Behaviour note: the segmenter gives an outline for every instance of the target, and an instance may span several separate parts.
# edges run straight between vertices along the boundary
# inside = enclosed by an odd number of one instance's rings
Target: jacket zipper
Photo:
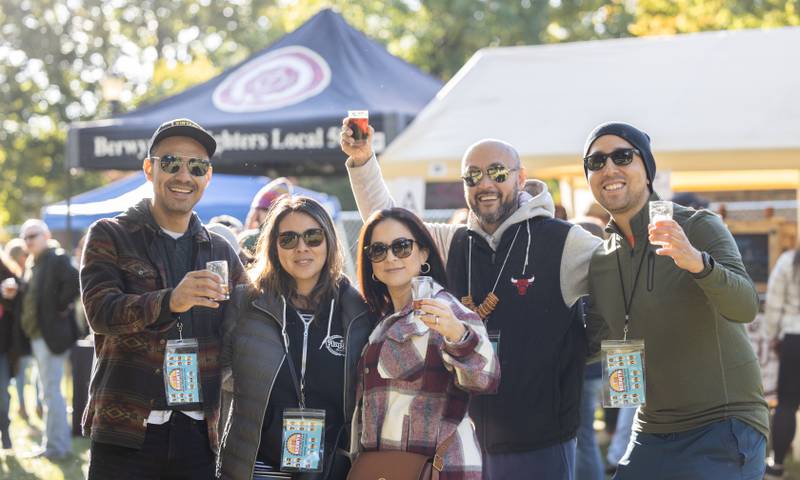
[[[343,401],[343,411],[345,422],[347,418],[347,389],[348,381],[349,359],[353,349],[349,348],[351,336],[350,335],[351,329],[355,323],[363,319],[366,314],[366,311],[356,317],[349,323],[345,333],[346,337],[345,341],[346,347],[345,355],[344,376]],[[359,356],[362,352],[357,352]],[[343,312],[343,304],[341,308]],[[358,399],[354,400],[358,403]]]
[[[267,400],[260,415],[261,419],[261,427],[263,430],[263,423],[269,399],[279,372],[286,359],[286,354],[284,353],[268,390]],[[260,447],[261,437],[260,434],[256,444],[255,455],[250,461],[251,465],[251,470],[249,477],[253,476],[256,458]],[[276,323],[282,330],[282,326],[275,316],[273,314],[254,303],[252,303],[253,306],[264,313]]]

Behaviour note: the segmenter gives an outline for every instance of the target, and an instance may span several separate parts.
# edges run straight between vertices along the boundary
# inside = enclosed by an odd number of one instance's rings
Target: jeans
[[[7,432],[9,427],[9,414],[10,398],[9,393],[10,373],[10,366],[7,355],[4,353],[0,353],[0,431]]]
[[[666,434],[656,434],[634,433],[631,438],[631,447],[619,464],[614,480],[762,480],[765,471],[766,437],[754,428],[736,418],[729,418],[690,431]]]
[[[637,408],[628,407],[626,408],[620,408],[614,433],[612,440],[609,446],[606,458],[609,465],[617,465],[626,453],[631,439],[632,424],[636,413]]]
[[[576,440],[572,439],[565,442],[533,451],[513,453],[498,453],[494,454],[484,452],[483,480],[537,479],[558,480],[574,480]],[[520,476],[523,471],[525,476]]]
[[[594,414],[599,404],[599,394],[602,387],[602,378],[584,378],[580,409],[580,422],[577,434],[576,467],[576,480],[605,480],[603,464],[600,451],[594,431]]]
[[[35,395],[37,407],[41,405],[41,389],[39,385],[38,375],[34,375],[33,367],[33,355],[25,355],[18,358],[17,371],[14,381],[18,400],[21,408],[24,407],[24,387],[26,383],[26,378],[30,378],[30,383],[34,386],[36,394]]]
[[[67,416],[65,400],[61,391],[61,382],[63,375],[64,363],[69,352],[56,355],[52,353],[43,338],[31,339],[31,345],[34,357],[36,360],[43,391],[44,415],[45,429],[42,446],[46,454],[56,457],[61,457],[71,453],[72,447],[71,431],[67,421]]]

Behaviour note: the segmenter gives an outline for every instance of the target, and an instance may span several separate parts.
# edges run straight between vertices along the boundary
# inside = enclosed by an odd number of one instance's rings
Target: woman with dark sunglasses
[[[358,275],[361,290],[371,310],[382,319],[372,333],[360,361],[359,395],[361,410],[356,413],[353,431],[360,434],[360,440],[350,447],[361,452],[400,450],[433,457],[439,448],[445,461],[439,479],[480,480],[482,473],[481,451],[467,409],[471,393],[494,393],[499,383],[500,373],[496,356],[480,318],[447,292],[444,265],[430,235],[418,217],[401,207],[374,212],[362,229],[359,244]],[[434,283],[431,298],[423,300],[412,309],[411,279],[421,275],[433,277]]]
[[[221,445],[219,472],[221,478],[238,480],[288,478],[307,480],[344,479],[350,466],[346,456],[349,426],[355,405],[355,366],[374,324],[374,319],[363,300],[342,272],[343,257],[332,220],[322,205],[307,197],[282,197],[270,210],[256,248],[256,261],[250,271],[251,283],[235,290],[225,317],[222,365],[230,368],[231,377],[226,386],[233,394]],[[306,472],[281,473],[282,465],[296,466],[284,450],[284,419],[288,409],[324,410],[324,435],[320,442],[324,451],[320,464],[321,472],[311,472],[314,462],[300,467]]]

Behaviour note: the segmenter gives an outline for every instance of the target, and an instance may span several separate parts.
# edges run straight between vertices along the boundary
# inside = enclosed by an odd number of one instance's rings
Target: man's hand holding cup
[[[208,270],[190,271],[173,290],[170,299],[170,311],[177,313],[183,313],[196,306],[215,308],[219,308],[219,301],[224,300],[226,296],[220,276]]]

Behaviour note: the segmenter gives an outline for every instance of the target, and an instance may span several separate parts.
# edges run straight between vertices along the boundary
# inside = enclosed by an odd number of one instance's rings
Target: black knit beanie
[[[653,181],[656,171],[656,167],[655,160],[652,153],[650,143],[650,138],[646,133],[627,123],[621,122],[608,122],[599,125],[590,133],[586,141],[584,151],[584,157],[587,155],[592,145],[599,137],[607,135],[615,135],[624,139],[639,151],[644,162],[650,192],[653,192]],[[584,169],[586,177],[588,178],[588,170],[584,164]]]

